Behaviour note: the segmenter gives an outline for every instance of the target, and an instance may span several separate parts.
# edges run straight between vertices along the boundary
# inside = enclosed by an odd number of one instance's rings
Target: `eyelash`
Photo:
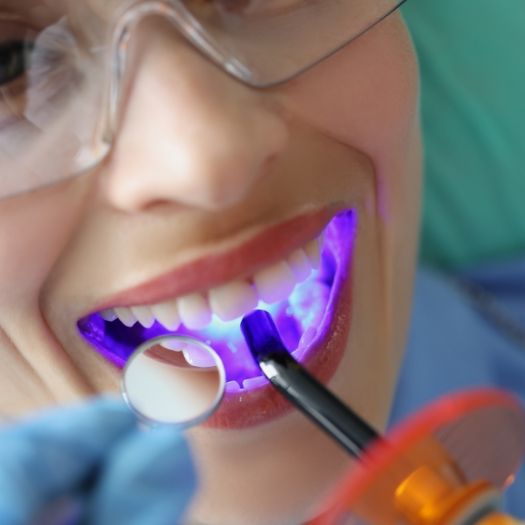
[[[76,62],[77,42],[67,23],[58,22],[40,30],[19,23],[5,22],[0,19],[0,35],[7,35],[0,40],[0,115],[7,115],[7,120],[14,117],[21,121],[28,107],[34,112],[42,108],[51,111],[54,106],[67,98],[81,81]]]
[[[24,76],[31,54],[36,36],[36,31],[27,25],[8,15],[0,15],[0,43],[0,88],[11,85]]]
[[[27,63],[28,43],[21,40],[8,40],[0,43],[0,87],[11,84],[23,76],[27,68]]]

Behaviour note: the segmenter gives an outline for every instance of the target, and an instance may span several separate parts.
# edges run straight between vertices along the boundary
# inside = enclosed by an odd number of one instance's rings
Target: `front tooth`
[[[197,330],[205,328],[211,322],[211,311],[205,297],[199,293],[194,293],[178,298],[178,308],[180,315],[182,321],[187,328],[191,330]]]
[[[191,345],[192,346],[185,345],[183,341],[175,338],[167,338],[160,341],[159,345],[167,349],[182,353],[187,363],[196,368],[217,368],[217,364],[211,352],[199,347]]]
[[[315,338],[317,334],[317,327],[312,327],[307,328],[301,337],[301,338],[298,345],[298,349],[302,349],[304,350],[312,343]]]
[[[305,348],[303,347],[302,349],[299,345],[299,347],[291,353],[294,358],[298,361],[301,361],[302,358],[304,353],[305,353]]]
[[[248,282],[238,280],[210,290],[209,295],[209,300],[212,311],[223,321],[230,321],[252,310],[257,306],[258,300],[257,294],[253,287]]]
[[[115,312],[119,319],[124,325],[128,327],[132,327],[137,321],[130,308],[126,307],[116,307]]]
[[[100,312],[100,316],[106,321],[110,322],[115,321],[118,317],[114,310],[115,309],[109,308],[111,309],[107,309]]]
[[[226,383],[225,387],[225,391],[228,393],[237,393],[241,391],[241,388],[238,382],[234,380],[231,380]]]
[[[268,380],[263,376],[257,376],[259,377],[249,378],[244,380],[243,383],[243,388],[246,390],[250,390],[262,387],[268,384]]]
[[[141,325],[146,328],[151,328],[155,322],[155,318],[149,306],[132,306],[131,311]]]
[[[311,264],[314,269],[319,269],[321,260],[320,251],[320,245],[318,239],[314,239],[308,243],[305,247],[305,251],[308,258]]]
[[[168,337],[163,339],[159,342],[160,346],[161,346],[167,349],[175,351],[180,352],[183,350],[180,339],[175,339],[175,338]]]
[[[174,331],[178,329],[181,323],[180,316],[178,308],[177,300],[173,300],[160,304],[155,305],[151,308],[154,316],[166,329]]]
[[[254,282],[260,297],[265,302],[271,304],[285,299],[290,295],[294,288],[295,284],[295,278],[290,267],[284,262],[279,262],[255,274],[254,278]]]
[[[210,353],[204,350],[200,349],[196,347],[191,347],[191,348],[183,350],[183,354],[187,362],[192,366],[198,368],[216,368],[217,365],[214,359]]]
[[[297,281],[298,282],[302,282],[306,280],[310,275],[312,271],[312,266],[303,249],[297,249],[292,253],[288,259],[288,262]]]

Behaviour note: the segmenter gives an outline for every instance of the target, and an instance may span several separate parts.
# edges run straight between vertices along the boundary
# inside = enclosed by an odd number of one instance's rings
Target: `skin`
[[[401,359],[409,311],[418,228],[421,150],[417,110],[418,94],[417,67],[409,38],[399,15],[395,14],[325,61],[290,82],[268,90],[254,90],[240,84],[199,55],[167,25],[156,20],[141,27],[139,51],[134,60],[134,81],[123,103],[123,119],[111,154],[100,167],[82,176],[35,192],[0,201],[0,412],[10,418],[57,403],[69,403],[99,392],[115,391],[120,374],[82,341],[74,328],[78,319],[111,294],[156,276],[190,259],[228,245],[298,213],[343,200],[359,212],[360,224],[353,269],[352,324],[344,359],[331,383],[331,388],[378,428],[384,428]],[[191,510],[194,518],[213,525],[281,525],[298,523],[309,516],[350,463],[337,447],[294,413],[264,425],[243,431],[194,431],[190,436],[201,475],[201,490]]]

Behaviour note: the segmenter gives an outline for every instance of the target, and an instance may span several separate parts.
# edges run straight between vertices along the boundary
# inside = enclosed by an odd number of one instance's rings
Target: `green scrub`
[[[507,258],[519,253],[525,253],[525,0],[408,0],[403,9],[419,55],[422,75],[422,113],[426,156],[425,161],[426,180],[421,254],[423,262],[443,267],[456,268],[483,261]]]

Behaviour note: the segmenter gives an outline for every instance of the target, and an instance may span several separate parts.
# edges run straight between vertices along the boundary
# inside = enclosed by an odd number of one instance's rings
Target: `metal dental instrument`
[[[183,428],[191,427],[202,423],[217,409],[225,393],[226,374],[222,361],[214,350],[208,345],[193,338],[181,336],[163,336],[147,341],[136,350],[129,360],[124,370],[121,388],[123,398],[142,423],[153,426],[161,424],[173,425]]]

